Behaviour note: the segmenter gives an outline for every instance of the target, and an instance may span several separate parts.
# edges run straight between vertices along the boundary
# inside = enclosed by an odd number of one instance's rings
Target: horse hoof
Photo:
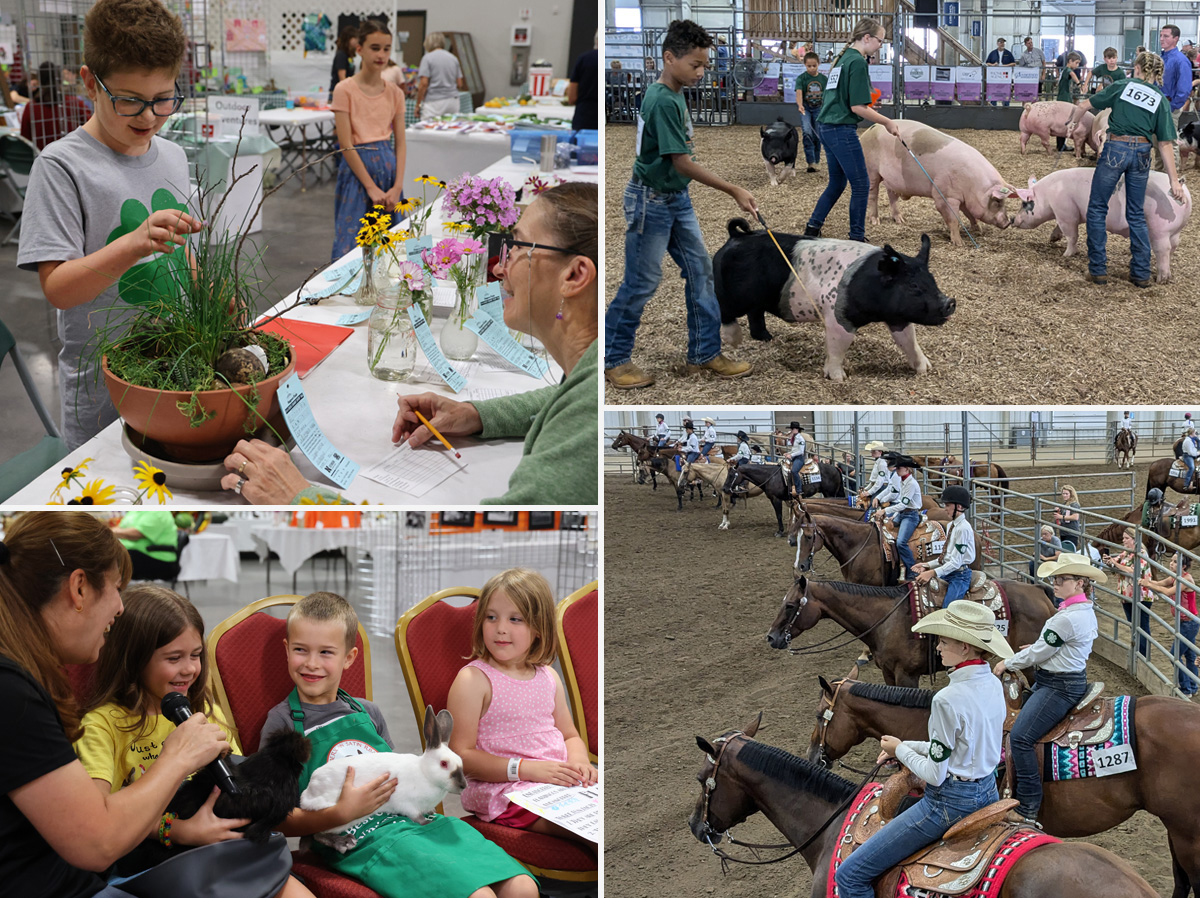
[[[781,538],[785,536],[785,535],[784,531],[780,530],[781,531],[778,531],[773,535],[777,538]]]

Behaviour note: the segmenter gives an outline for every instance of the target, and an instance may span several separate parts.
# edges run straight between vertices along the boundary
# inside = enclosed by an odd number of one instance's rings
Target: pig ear
[[[1037,182],[1039,180],[1035,177],[1031,176],[1028,181],[1028,185],[1031,189]]]
[[[767,137],[767,131],[765,126],[760,126],[760,137],[764,139]]]
[[[993,187],[990,193],[991,198],[1003,201],[1011,196],[1016,194],[1017,188],[1007,184]]]
[[[924,233],[921,236],[921,248],[917,258],[921,264],[927,266],[928,262],[931,245],[931,241],[928,234]]]
[[[878,265],[878,270],[883,274],[891,276],[898,274],[904,270],[904,258],[891,247],[890,244],[885,244],[882,248],[882,253]]]

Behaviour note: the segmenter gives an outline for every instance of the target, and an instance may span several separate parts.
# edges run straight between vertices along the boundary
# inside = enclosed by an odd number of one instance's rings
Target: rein
[[[777,863],[799,854],[809,847],[840,816],[844,814],[865,785],[876,775],[883,765],[877,764],[866,776],[850,796],[842,802],[813,834],[800,845],[777,857],[765,860],[747,860],[731,856],[713,841],[713,835],[724,836],[730,845],[749,848],[753,851],[762,850],[782,851],[792,846],[790,842],[775,844],[746,843],[733,838],[728,831],[720,832],[713,830],[708,821],[710,799],[717,786],[716,777],[719,765],[729,744],[738,737],[747,738],[743,732],[739,731],[718,740],[720,747],[717,757],[713,761],[713,769],[703,784],[703,811],[701,823],[704,828],[706,842],[712,851],[721,861],[722,873],[728,875],[728,863],[748,865],[764,865]]]
[[[787,652],[792,655],[819,654],[837,650],[861,639],[875,630],[890,618],[900,606],[909,600],[909,595],[902,596],[882,618],[862,633],[847,640],[843,643],[816,651],[820,647],[840,637],[834,636],[817,643],[799,648],[790,648],[791,634],[791,627],[808,600],[806,581],[805,592],[792,615],[786,624],[785,639],[788,644]]]
[[[810,551],[806,560],[810,571],[816,550],[816,536],[820,534],[823,546],[828,546],[829,542],[820,528],[812,521],[810,515],[809,519],[814,531],[814,535],[810,542]],[[874,541],[875,537],[880,532],[876,523],[875,529],[869,533],[863,543],[844,561],[839,560],[839,566],[843,567],[852,563],[865,548]],[[798,545],[796,564],[799,565],[799,547]],[[805,526],[801,523],[800,530],[803,534]]]

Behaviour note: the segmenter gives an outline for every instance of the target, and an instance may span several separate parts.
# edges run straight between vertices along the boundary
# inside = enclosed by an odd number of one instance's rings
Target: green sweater
[[[482,438],[525,436],[524,455],[510,478],[508,492],[502,496],[482,500],[481,504],[500,505],[593,505],[598,503],[599,426],[598,397],[598,344],[593,342],[567,378],[560,384],[516,395],[475,402],[483,424]],[[293,498],[292,503],[338,501],[335,493],[323,487],[311,486]]]

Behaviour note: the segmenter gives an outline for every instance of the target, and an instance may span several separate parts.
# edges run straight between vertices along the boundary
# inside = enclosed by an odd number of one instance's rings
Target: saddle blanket
[[[971,888],[957,894],[954,898],[998,898],[1005,878],[1019,859],[1032,850],[1043,845],[1062,841],[1044,833],[1022,827],[1006,839],[987,862],[986,869]],[[851,829],[867,805],[879,797],[883,790],[882,783],[868,783],[853,801],[842,823],[837,844],[841,846],[853,843]],[[895,892],[895,898],[941,898],[945,893],[913,887],[902,871]],[[835,850],[832,854],[827,882],[826,898],[841,898],[836,884],[835,873],[847,854],[841,850]]]
[[[811,459],[800,469],[800,474],[804,482],[811,484],[819,484],[822,479],[820,468],[815,460]]]
[[[1116,746],[1126,746],[1136,761],[1136,747],[1134,735],[1134,720],[1135,698],[1127,695],[1113,697],[1114,711],[1113,731],[1109,739],[1101,743],[1071,747],[1046,742],[1044,749],[1043,781],[1058,781],[1093,777],[1106,774],[1097,772],[1097,753]]]

